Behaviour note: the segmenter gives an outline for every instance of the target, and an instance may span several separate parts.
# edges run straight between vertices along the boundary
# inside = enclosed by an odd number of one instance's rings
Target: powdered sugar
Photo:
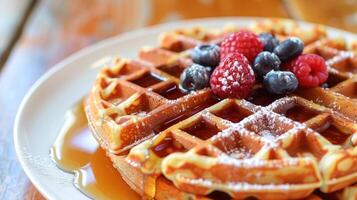
[[[247,117],[242,120],[238,123],[232,124],[228,128],[224,130],[212,137],[212,141],[216,141],[223,145],[224,150],[228,155],[235,151],[240,152],[238,156],[244,158],[250,157],[254,156],[248,154],[252,153],[251,149],[243,149],[247,147],[239,147],[240,141],[235,141],[236,147],[232,149],[232,147],[224,146],[233,142],[228,142],[228,139],[241,140],[244,138],[250,138],[249,140],[253,139],[261,142],[266,145],[262,148],[270,148],[275,149],[280,148],[278,141],[285,137],[284,135],[288,135],[290,137],[291,133],[296,133],[300,131],[313,131],[308,129],[305,124],[296,122],[286,117],[273,112],[273,111],[269,109],[277,109],[283,106],[291,106],[297,100],[294,98],[284,98],[272,104],[268,107],[261,107],[255,106],[250,103],[246,101],[241,101],[241,104],[255,112],[254,114]]]
[[[234,151],[229,152],[229,156],[230,156],[236,159],[246,159],[250,158],[254,156],[253,152],[249,149],[242,147],[238,147],[233,150]]]
[[[277,134],[267,130],[263,130],[259,132],[258,135],[260,135],[266,140],[270,142],[271,142],[275,141],[276,135]]]
[[[223,183],[215,182],[211,180],[207,179],[199,178],[192,179],[194,178],[188,178],[183,176],[179,176],[180,181],[193,185],[203,186],[204,187],[220,189],[224,191],[241,191],[262,190],[286,190],[290,189],[291,185],[287,184],[253,184],[245,182],[229,182]]]
[[[232,74],[231,76],[230,74],[227,78],[228,80],[233,81],[234,81]]]

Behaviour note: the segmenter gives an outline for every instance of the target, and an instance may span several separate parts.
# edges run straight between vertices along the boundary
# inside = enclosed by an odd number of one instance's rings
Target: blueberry
[[[283,62],[287,61],[301,54],[303,50],[304,46],[303,42],[298,38],[294,37],[286,39],[282,42],[274,49],[274,53],[278,56],[282,63]]]
[[[259,53],[255,59],[253,63],[253,69],[258,78],[263,78],[269,71],[274,70],[279,70],[279,67],[281,63],[278,57],[278,56],[273,53],[266,51],[262,51],[264,52]]]
[[[264,48],[262,49],[265,51],[273,52],[275,48],[275,47],[279,45],[279,41],[276,37],[271,34],[267,33],[261,33],[260,35],[259,33],[259,38],[261,42],[262,43]]]
[[[213,74],[212,73],[214,69],[215,68],[209,67],[205,67],[206,69],[209,73],[209,74]]]
[[[329,87],[328,83],[324,83],[319,87],[325,88],[329,88]]]
[[[264,83],[265,87],[269,93],[276,94],[288,94],[294,91],[298,88],[298,81],[296,77],[292,72],[286,71],[273,71],[275,70],[271,71],[266,75],[264,79]]]
[[[180,86],[183,91],[184,89],[184,92],[188,92],[197,90],[202,89],[209,86],[210,74],[208,70],[203,66],[198,64],[192,64],[192,65],[185,69],[182,73],[180,77]]]
[[[204,45],[199,45],[194,48],[191,53],[191,55],[193,62],[199,64],[203,66],[215,68],[219,64],[220,60],[220,50],[218,46],[213,44],[202,44]]]

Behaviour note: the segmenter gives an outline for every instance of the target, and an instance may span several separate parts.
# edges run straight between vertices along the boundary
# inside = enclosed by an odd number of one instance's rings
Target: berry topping
[[[246,57],[239,53],[234,53],[227,56],[219,65],[213,72],[211,78],[210,83],[212,90],[214,94],[221,98],[243,98],[247,97],[253,86],[255,82],[255,76],[253,71]]]
[[[182,73],[180,77],[180,83],[181,89],[182,89],[186,92],[202,89],[209,86],[209,82],[210,74],[208,70],[204,67],[200,65],[196,64],[192,64],[192,65],[185,69]]]
[[[267,33],[261,33],[260,35],[259,33],[259,38],[263,46],[263,50],[266,51],[273,52],[275,48],[275,47],[279,45],[279,41],[276,37],[271,34]]]
[[[302,53],[304,46],[303,42],[298,38],[294,37],[286,39],[282,42],[274,49],[274,53],[278,56],[282,63],[283,62],[288,61],[294,58]]]
[[[323,88],[329,88],[329,85],[326,83],[324,83],[320,86]]]
[[[268,91],[269,93],[276,94],[288,94],[294,91],[298,88],[298,81],[296,77],[293,73],[286,71],[273,71],[275,70],[271,71],[265,76],[264,81],[264,85]]]
[[[204,66],[208,66],[214,68],[219,65],[220,59],[220,50],[218,46],[213,44],[202,44],[204,45],[199,45],[194,48],[191,54],[191,55],[193,62]]]
[[[240,53],[244,55],[251,63],[257,55],[263,50],[263,46],[258,37],[258,36],[253,33],[249,31],[240,31],[230,35],[223,40],[221,44],[221,60],[222,60],[227,56],[232,53]]]
[[[281,63],[278,57],[273,53],[271,53],[267,51],[262,51],[255,59],[253,65],[253,69],[256,74],[258,78],[263,78],[269,71],[274,70],[279,70],[279,67]]]
[[[288,63],[284,64],[284,68],[285,67],[289,70],[295,74],[299,82],[299,85],[303,87],[314,87],[318,86],[322,84],[326,81],[328,77],[328,73],[326,65],[324,60],[322,57],[315,54],[304,54],[299,56],[295,59]]]

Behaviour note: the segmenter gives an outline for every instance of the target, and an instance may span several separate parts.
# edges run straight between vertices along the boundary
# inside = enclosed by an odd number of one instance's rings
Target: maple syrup
[[[218,102],[219,102],[218,99],[214,98],[208,98],[206,102],[202,104],[197,106],[191,110],[184,113],[174,118],[170,119],[163,123],[159,126],[155,127],[154,130],[155,134],[157,134],[166,129],[177,123],[186,119],[196,114],[204,109],[209,107]]]
[[[83,193],[89,197],[95,199],[118,199],[135,200],[140,199],[140,196],[136,193],[126,184],[117,170],[113,166],[109,158],[107,157],[105,152],[99,145],[92,135],[87,125],[87,122],[83,107],[83,103],[80,102],[68,111],[67,111],[63,125],[56,140],[51,149],[51,157],[59,168],[67,172],[73,173],[75,174],[74,185]]]
[[[311,110],[307,109],[302,106],[298,105],[295,105],[295,106],[287,110],[285,114],[284,115],[289,118],[295,121],[302,122],[308,121],[310,119],[316,116],[318,113],[315,112]]]
[[[162,80],[163,82],[163,78],[158,76],[158,75],[151,73],[148,72],[139,78],[131,81],[133,83],[142,87],[146,88],[161,82]]]
[[[209,139],[210,138],[216,134],[221,131],[218,127],[213,124],[210,123],[203,119],[200,120],[192,126],[184,129],[182,130],[190,134],[203,140]]]
[[[333,144],[336,145],[340,145],[346,142],[346,141],[350,135],[342,132],[335,127],[336,126],[331,125],[324,131],[323,131],[319,133]]]
[[[181,152],[185,151],[185,148],[181,144],[174,140],[174,138],[170,137],[165,137],[160,143],[153,147],[152,148],[153,151],[158,157],[163,158],[170,154],[174,152]]]
[[[170,100],[175,100],[186,95],[186,94],[181,91],[179,87],[175,84],[162,91],[157,92],[164,97]]]
[[[213,114],[223,119],[225,119],[234,123],[238,123],[239,122],[243,119],[251,114],[250,111],[244,110],[245,109],[240,109],[235,103],[231,104],[225,108],[214,113]]]

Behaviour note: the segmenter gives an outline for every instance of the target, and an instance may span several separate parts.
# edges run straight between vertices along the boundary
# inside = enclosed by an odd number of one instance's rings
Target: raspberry
[[[289,70],[295,74],[299,82],[299,85],[303,87],[316,87],[322,84],[327,80],[328,76],[327,68],[325,62],[325,61],[322,57],[315,54],[304,54],[299,56],[291,61],[285,64],[284,63],[284,68],[288,69]]]
[[[221,56],[221,60],[222,60],[228,55],[231,53],[240,53],[244,55],[249,61],[249,62],[253,62],[254,58],[263,50],[263,46],[258,37],[258,36],[253,33],[249,31],[243,30],[245,31],[240,31],[232,34],[227,37],[222,41],[220,51]]]
[[[221,98],[243,98],[247,97],[251,90],[255,82],[255,76],[253,71],[246,57],[239,53],[234,53],[227,56],[219,65],[213,72],[211,76],[210,83],[212,90],[214,94]]]

